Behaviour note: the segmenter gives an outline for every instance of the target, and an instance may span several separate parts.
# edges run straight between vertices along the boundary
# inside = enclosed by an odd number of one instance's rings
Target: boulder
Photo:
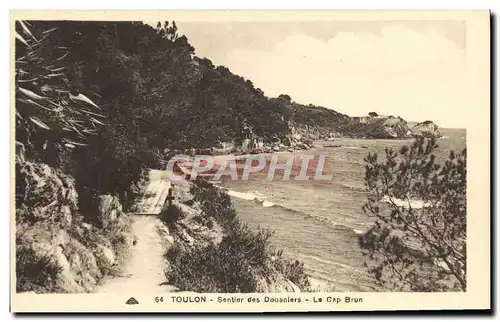
[[[16,205],[16,222],[35,222],[43,220],[49,220],[67,225],[71,225],[71,220],[70,216],[78,210],[78,196],[74,187],[74,179],[64,174],[60,171],[43,164],[25,161],[23,158],[16,158]]]
[[[103,228],[107,228],[112,224],[117,221],[120,216],[124,215],[121,204],[120,204],[119,200],[116,196],[106,195],[99,196],[98,211],[98,219]]]
[[[408,134],[409,128],[406,121],[399,117],[383,117],[379,116],[379,117],[367,119],[363,126],[362,132],[366,132],[367,136],[372,138],[385,139],[396,139],[407,138]]]
[[[287,137],[284,137],[282,140],[282,144],[287,147],[290,147],[292,144],[292,139]]]
[[[128,247],[133,243],[134,237],[127,229],[130,219],[124,215],[118,198],[111,196],[102,196],[97,199],[98,203],[92,204],[93,210],[99,215],[95,217],[103,226],[111,228],[103,230],[90,223],[84,223],[78,208],[78,195],[75,189],[74,180],[60,171],[40,163],[30,162],[18,157],[16,161],[16,269],[17,275],[16,288],[19,292],[34,291],[39,293],[56,292],[70,293],[81,292],[89,292],[112,266],[118,264],[113,250],[117,240],[123,240]]]
[[[112,250],[109,248],[103,245],[97,244],[94,253],[97,259],[97,262],[99,266],[103,267],[108,268],[114,265],[116,261],[115,256]]]
[[[56,282],[57,288],[69,293],[79,293],[84,292],[85,289],[80,285],[76,281],[71,269],[71,264],[63,253],[63,249],[61,247],[57,247],[57,249],[53,257],[54,262],[60,269],[59,273],[57,277]]]

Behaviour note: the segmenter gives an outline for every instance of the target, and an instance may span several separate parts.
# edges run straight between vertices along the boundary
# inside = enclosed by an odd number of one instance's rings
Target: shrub
[[[297,260],[294,261],[283,257],[283,252],[279,250],[276,254],[276,258],[274,264],[275,269],[283,275],[283,277],[289,280],[293,283],[298,286],[301,291],[311,291],[311,285],[308,276],[305,272],[304,263]]]
[[[436,164],[433,152],[437,149],[436,139],[429,139],[426,145],[423,138],[419,138],[409,147],[403,146],[398,153],[390,149],[386,149],[386,161],[378,161],[377,154],[370,154],[365,158],[366,166],[365,183],[369,192],[369,198],[363,209],[369,215],[377,218],[377,222],[369,232],[359,240],[369,260],[366,264],[369,270],[378,281],[391,289],[407,291],[429,291],[466,290],[466,149],[458,154],[452,151],[443,165]],[[412,201],[421,203],[423,207],[412,206]],[[384,206],[380,201],[386,201]]]
[[[160,220],[162,221],[170,227],[173,227],[173,223],[174,224],[184,217],[184,215],[180,207],[174,204],[165,207],[162,211],[159,216]]]
[[[167,252],[166,256],[171,263],[171,267],[167,274],[168,281],[183,290],[198,292],[223,292],[227,293],[244,292],[256,292],[261,290],[261,283],[263,279],[271,281],[273,276],[281,274],[302,289],[307,289],[309,282],[302,263],[289,261],[280,255],[275,261],[271,256],[273,252],[270,246],[272,232],[264,229],[252,229],[237,218],[236,212],[228,195],[208,182],[200,181],[190,189],[195,198],[202,206],[203,216],[194,216],[193,220],[205,224],[210,230],[213,222],[203,215],[214,219],[223,229],[223,238],[219,244],[210,244],[205,247],[184,247],[176,244]]]
[[[267,231],[252,232],[246,225],[238,223],[233,226],[232,231],[225,235],[220,244],[216,245],[210,244],[207,248],[184,249],[177,245],[171,248],[166,255],[172,265],[167,277],[170,283],[174,284],[182,290],[198,292],[221,292],[225,293],[256,292],[258,285],[258,277],[267,270],[268,252],[267,248],[271,234]]]
[[[199,202],[202,210],[207,216],[212,217],[225,228],[231,229],[231,226],[235,221],[237,214],[235,209],[228,194],[205,180],[198,180],[191,186],[191,192],[194,196],[193,200]]]

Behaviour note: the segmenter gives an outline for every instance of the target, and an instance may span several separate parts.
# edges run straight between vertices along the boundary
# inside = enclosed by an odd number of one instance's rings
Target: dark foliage
[[[176,23],[162,22],[154,28],[141,22],[37,21],[17,25],[18,34],[25,37],[16,44],[16,88],[18,116],[16,130],[16,140],[26,145],[27,155],[59,168],[76,178],[79,193],[85,198],[92,198],[100,194],[119,194],[125,203],[134,197],[130,192],[132,186],[141,179],[146,167],[159,167],[157,152],[165,149],[210,148],[224,141],[238,141],[250,131],[267,141],[286,136],[290,131],[289,124],[298,124],[349,135],[359,133],[358,124],[353,126],[351,118],[326,108],[302,105],[292,102],[289,95],[283,94],[278,98],[268,98],[252,82],[234,74],[225,66],[215,66],[208,58],[195,57],[195,50],[186,37],[179,34]]]
[[[40,258],[36,256],[35,251],[31,248],[20,245],[18,245],[16,249],[16,292],[30,291],[41,292],[41,293],[58,291],[56,285],[56,280],[61,268],[57,264],[52,261],[50,256]]]
[[[184,290],[199,292],[220,292],[227,293],[256,292],[260,276],[267,271],[268,256],[267,249],[271,234],[266,231],[255,232],[243,224],[239,223],[233,225],[232,230],[225,235],[221,243],[217,245],[211,244],[207,247],[202,249],[183,249],[177,245],[171,248],[166,256],[171,261],[171,269],[168,274],[169,282]]]
[[[248,80],[233,74],[225,66],[214,66],[209,59],[194,57],[194,50],[185,36],[179,36],[176,23],[158,23],[157,29],[139,22],[27,21],[32,35],[44,35],[33,40],[28,38],[29,46],[19,41],[16,48],[16,58],[20,65],[28,60],[29,69],[17,65],[18,107],[20,111],[15,138],[23,144],[31,143],[37,149],[33,156],[72,175],[77,179],[79,192],[90,197],[108,193],[122,195],[140,178],[145,167],[158,167],[157,156],[151,152],[170,148],[209,148],[222,141],[237,139],[245,134],[244,127],[262,137],[281,136],[289,130],[281,106],[276,106]],[[76,94],[85,93],[87,98],[96,102],[96,110],[83,114],[68,104]],[[30,95],[31,91],[34,95],[47,96],[49,112]],[[40,111],[49,115],[54,122],[39,122]],[[74,131],[78,138],[86,134],[84,144],[68,136]],[[22,88],[20,82],[36,79]],[[75,122],[65,125],[65,123],[71,115]],[[62,112],[52,112],[58,106],[63,106]],[[71,145],[71,149],[59,149],[67,143]],[[23,31],[23,25],[18,25],[19,34]],[[71,129],[70,133],[63,132],[65,128]],[[30,120],[26,115],[38,118]],[[80,123],[88,120],[90,125]]]
[[[194,196],[194,201],[199,202],[204,213],[206,215],[213,218],[226,229],[231,229],[233,225],[237,222],[236,218],[237,214],[235,209],[228,194],[215,187],[209,182],[202,180],[198,180],[191,188],[191,192]]]
[[[170,227],[184,217],[182,211],[179,206],[173,204],[165,207],[159,216],[160,220],[161,220]]]

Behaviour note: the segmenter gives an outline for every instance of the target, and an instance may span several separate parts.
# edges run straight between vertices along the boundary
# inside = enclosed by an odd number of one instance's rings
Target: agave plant
[[[65,149],[73,149],[77,147],[86,145],[86,139],[88,135],[96,134],[98,127],[104,125],[101,108],[86,96],[74,89],[66,77],[65,58],[69,53],[69,48],[56,45],[50,41],[53,34],[58,28],[35,32],[36,28],[26,21],[17,21],[15,35],[16,41],[15,80],[16,104],[16,140],[35,151],[44,151],[48,148],[55,148],[55,152]]]

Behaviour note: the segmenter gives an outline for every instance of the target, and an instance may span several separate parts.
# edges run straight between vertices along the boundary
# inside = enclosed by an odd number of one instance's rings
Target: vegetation
[[[102,124],[103,115],[99,114],[101,109],[87,97],[71,87],[67,78],[63,60],[68,54],[68,48],[52,46],[47,42],[54,30],[31,32],[26,23],[21,21],[17,24],[16,38],[20,40],[16,45],[15,79],[16,89],[16,139],[23,144],[28,157],[51,163],[57,162],[56,156],[67,150],[86,145],[85,138],[96,133],[98,127]]]
[[[436,139],[429,139],[426,143],[423,138],[419,138],[409,147],[403,146],[398,153],[390,149],[386,149],[386,159],[380,162],[376,154],[370,154],[365,158],[366,166],[365,182],[370,194],[369,199],[364,208],[366,213],[377,218],[376,224],[360,241],[368,256],[367,266],[378,281],[391,289],[430,292],[454,290],[466,291],[466,185],[466,149],[459,153],[451,151],[448,158],[443,165],[436,164],[433,152],[437,149]],[[422,207],[413,207],[412,202],[422,202]]]
[[[25,291],[46,292],[46,291],[53,292],[59,291],[56,282],[57,277],[61,270],[61,268],[57,263],[53,262],[49,256],[39,257],[33,249],[20,245],[16,245],[16,274],[18,277],[16,281],[16,291],[19,292]]]
[[[158,166],[155,152],[170,148],[180,149],[213,147],[219,142],[241,138],[248,129],[265,138],[284,135],[289,131],[282,107],[275,104],[248,80],[233,74],[224,66],[214,66],[209,59],[195,57],[193,48],[184,36],[179,36],[176,23],[158,23],[157,28],[137,22],[30,21],[17,24],[16,67],[17,119],[16,138],[20,143],[29,144],[29,156],[59,168],[75,177],[83,204],[100,194],[119,194],[123,202],[134,197],[130,189],[144,176],[144,168]]]
[[[195,49],[185,36],[179,35],[175,22],[161,22],[154,28],[141,22],[19,21],[16,25],[15,81],[16,95],[16,144],[21,152],[17,157],[29,160],[29,164],[48,165],[39,169],[52,174],[51,182],[59,189],[49,198],[50,191],[37,190],[25,198],[28,181],[38,177],[31,174],[24,176],[20,174],[26,163],[16,161],[16,209],[23,212],[24,224],[34,225],[56,216],[56,212],[43,210],[45,217],[39,216],[41,198],[51,207],[67,205],[60,203],[70,200],[71,206],[65,213],[69,218],[78,211],[86,223],[99,224],[99,217],[95,210],[102,195],[118,196],[125,209],[133,200],[147,168],[159,167],[158,152],[165,149],[210,148],[221,142],[241,139],[249,130],[269,142],[289,135],[295,126],[323,132],[334,132],[349,136],[364,136],[368,128],[347,116],[322,107],[294,103],[289,95],[283,94],[276,98],[268,98],[252,82],[234,74],[225,66],[215,66],[208,58],[195,57]],[[219,223],[226,232],[222,242],[207,249],[180,253],[175,257],[180,266],[172,278],[185,287],[203,268],[207,285],[194,288],[249,291],[257,287],[259,274],[277,269],[300,285],[306,284],[301,264],[283,262],[275,267],[270,261],[269,233],[260,231],[255,233],[239,222],[228,196],[213,188],[198,185],[195,195],[205,215]],[[125,237],[116,237],[107,248],[122,249],[127,243]],[[58,186],[63,176],[74,179],[74,188],[64,190]],[[180,219],[180,209],[169,209],[178,213],[179,217],[173,216],[173,224]],[[225,274],[240,274],[231,276],[228,281],[223,281]],[[70,189],[71,196],[60,194]],[[86,239],[79,237],[78,244]]]
[[[75,178],[81,203],[86,204],[100,194],[118,194],[126,207],[133,198],[136,185],[145,175],[145,168],[158,166],[158,152],[165,149],[210,148],[221,142],[241,139],[249,131],[269,142],[289,135],[292,126],[306,126],[326,132],[337,132],[347,135],[359,135],[359,125],[347,116],[322,107],[300,105],[292,101],[289,95],[283,94],[276,98],[268,98],[252,82],[234,74],[225,66],[216,66],[208,59],[195,56],[195,49],[185,36],[179,35],[176,23],[162,22],[155,28],[140,22],[31,21],[16,24],[16,65],[16,140],[25,145],[29,157],[61,169]]]
[[[99,208],[97,193],[103,192],[96,183],[91,186],[93,193],[87,194],[85,189],[81,189],[83,171],[78,177],[78,181],[68,174],[77,175],[78,164],[92,163],[91,159],[79,160],[83,152],[94,151],[100,147],[94,144],[106,129],[107,115],[102,106],[95,103],[96,94],[88,90],[83,93],[74,85],[70,62],[71,48],[58,43],[61,30],[41,22],[17,21],[16,26],[15,96],[16,102],[16,285],[17,291],[54,292],[76,292],[89,291],[102,276],[114,271],[116,263],[125,255],[131,241],[130,226],[126,218],[104,218],[112,213],[120,217],[121,205],[113,196],[103,196],[112,201],[114,209],[107,207]],[[109,228],[102,227],[103,219]]]
[[[231,226],[238,224],[237,214],[232,204],[230,196],[222,190],[216,188],[209,182],[202,180],[197,180],[195,184],[191,186],[191,192],[194,196],[193,201],[199,203],[204,214],[208,217],[214,218],[223,228],[230,230],[235,228]]]
[[[192,190],[194,194],[194,200],[204,202],[208,196],[212,197],[209,202],[202,203],[203,215],[210,218],[215,218],[217,223],[223,227],[223,236],[220,243],[211,243],[204,247],[185,247],[178,243],[171,248],[166,255],[171,265],[167,275],[169,282],[183,290],[198,292],[223,292],[227,293],[250,292],[261,292],[267,287],[267,283],[274,283],[273,278],[288,279],[302,290],[308,290],[310,285],[302,263],[290,261],[284,257],[282,252],[274,253],[270,245],[271,231],[261,229],[253,230],[239,220],[227,194],[209,184],[200,182]]]
[[[171,227],[180,219],[182,219],[183,214],[181,209],[177,205],[173,204],[169,205],[163,209],[159,216],[160,220],[161,220],[170,227]]]

